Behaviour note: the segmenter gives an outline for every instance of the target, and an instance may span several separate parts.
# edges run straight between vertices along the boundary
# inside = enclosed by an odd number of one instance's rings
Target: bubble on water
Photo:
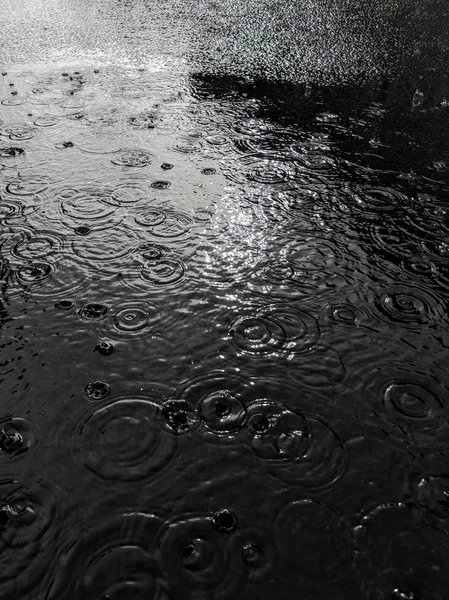
[[[81,597],[86,600],[119,600],[123,599],[142,600],[146,598],[162,598],[158,577],[157,563],[154,558],[155,543],[161,524],[160,519],[154,515],[139,511],[129,511],[118,515],[110,514],[100,522],[90,522],[88,530],[71,539],[60,555],[52,584],[46,595],[47,600],[58,600],[63,597]]]
[[[151,187],[158,190],[170,188],[171,184],[169,181],[162,180],[159,180],[152,182]]]
[[[161,164],[161,168],[164,170],[171,170],[174,166],[173,164],[167,163],[165,162]]]
[[[65,310],[69,310],[75,306],[75,302],[73,300],[67,299],[63,299],[58,301],[55,303],[55,308]]]
[[[108,480],[122,481],[141,480],[151,475],[153,479],[161,474],[170,464],[176,450],[176,436],[170,436],[158,426],[159,405],[143,398],[118,399],[100,408],[85,418],[84,422],[76,428],[74,433],[79,459],[87,468],[100,478]]]
[[[196,410],[187,401],[180,399],[170,399],[164,401],[159,408],[158,419],[160,425],[163,430],[176,436],[188,434],[195,432],[199,425],[198,415]]]
[[[211,518],[212,524],[216,531],[223,534],[229,534],[235,531],[237,527],[238,522],[237,517],[233,512],[228,509],[221,509],[213,514]]]
[[[95,351],[96,351],[100,354],[106,356],[108,356],[113,353],[115,349],[113,344],[110,342],[106,340],[100,340],[96,346],[95,347]]]
[[[19,147],[15,146],[2,146],[4,147],[0,147],[0,158],[5,159],[12,158],[16,158],[24,155],[25,151],[25,150]]]
[[[107,397],[110,393],[110,385],[106,382],[99,380],[89,382],[85,388],[85,394],[88,399],[95,401],[102,400]]]
[[[118,155],[111,159],[112,163],[118,166],[140,168],[145,167],[151,164],[154,158],[152,153],[147,150],[143,149],[135,148],[129,148],[119,152]]]
[[[89,320],[100,320],[106,318],[111,309],[110,305],[101,303],[92,302],[86,304],[80,309],[79,314],[81,318]]]
[[[91,229],[90,227],[84,226],[79,226],[74,229],[75,234],[79,236],[86,236],[90,234],[92,230]]]
[[[216,169],[211,167],[206,167],[208,168],[203,168],[201,171],[202,174],[207,175],[212,175],[216,174]]]

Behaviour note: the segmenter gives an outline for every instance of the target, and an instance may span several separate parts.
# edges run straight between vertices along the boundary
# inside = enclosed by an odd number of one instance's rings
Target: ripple
[[[202,143],[199,141],[193,141],[189,139],[184,139],[186,140],[181,140],[173,146],[173,150],[182,154],[191,154],[199,152],[202,147]]]
[[[30,177],[22,176],[16,179],[15,179],[8,184],[6,188],[9,194],[20,196],[30,196],[38,194],[44,191],[48,188],[50,181],[45,177],[36,177],[32,176]]]
[[[238,591],[239,581],[230,570],[226,558],[225,548],[227,537],[215,530],[210,519],[205,517],[190,517],[175,522],[169,523],[159,543],[159,552],[161,568],[166,580],[169,593],[179,597],[193,600],[197,598],[213,596],[214,600],[224,600],[230,598],[238,598]]]
[[[34,121],[34,125],[41,127],[52,127],[52,126],[56,125],[57,121],[58,121],[57,117],[55,117],[51,115],[42,115],[42,116],[35,119]]]
[[[115,332],[121,337],[125,338],[132,339],[140,335],[147,335],[151,329],[159,319],[159,312],[155,306],[148,303],[137,303],[132,301],[122,304],[112,315],[112,320]]]
[[[135,115],[130,116],[127,120],[128,124],[137,129],[153,129],[160,123],[161,119],[160,115],[156,112],[152,111],[143,111]]]
[[[20,97],[17,97],[13,98],[7,98],[1,101],[1,104],[5,106],[17,106],[21,105],[25,102],[25,98]]]
[[[370,232],[373,239],[377,246],[383,250],[388,254],[401,257],[402,258],[415,256],[419,251],[419,242],[398,229],[394,229],[389,225],[376,225],[371,228]]]
[[[148,400],[139,398],[131,398],[115,401],[95,411],[76,430],[79,459],[89,470],[102,479],[127,481],[143,479],[151,474],[157,476],[168,467],[174,455],[176,447],[176,437],[168,435],[158,426],[157,417],[159,410],[159,405]]]
[[[242,400],[225,389],[211,393],[201,400],[199,407],[199,418],[211,431],[217,434],[228,433],[233,433],[239,430],[244,426],[247,416],[245,407]]]
[[[32,139],[35,135],[35,130],[27,125],[19,125],[15,126],[8,127],[3,130],[6,135],[12,140],[27,140]]]
[[[56,263],[50,263],[46,261],[35,261],[22,265],[16,272],[16,278],[21,287],[19,290],[11,286],[8,289],[8,296],[19,295],[23,298],[23,287],[33,292],[33,296],[40,297],[47,297],[53,300],[79,294],[84,289],[90,284],[90,278],[84,273],[80,272],[78,266],[72,261],[71,257],[65,257]]]
[[[230,570],[239,581],[248,582],[255,582],[262,581],[270,574],[274,572],[277,562],[277,551],[274,544],[271,532],[261,531],[255,528],[239,528],[235,534],[231,537],[225,549],[226,555]]]
[[[432,571],[431,566],[435,562],[434,553],[426,552],[418,548],[418,556],[411,547],[407,546],[402,549],[403,555],[413,556],[413,567],[409,567],[410,562],[399,568],[390,565],[382,570],[377,570],[372,580],[363,581],[363,597],[369,600],[441,600],[445,598],[446,590],[440,581],[439,575]]]
[[[445,240],[436,240],[434,241],[422,241],[421,246],[424,252],[434,260],[438,263],[442,263],[445,264],[449,263],[449,243]]]
[[[123,148],[120,134],[116,132],[105,132],[102,128],[97,131],[93,132],[91,130],[78,134],[75,139],[76,145],[82,152],[90,154],[96,154],[100,155],[113,154],[120,152]]]
[[[449,491],[449,477],[446,475],[435,475],[425,476],[418,484],[416,488],[416,500],[421,507],[425,509],[425,521],[441,530],[447,535],[449,532],[449,505],[448,501]]]
[[[285,165],[276,161],[265,161],[256,165],[247,172],[247,179],[252,182],[270,185],[288,183],[292,175],[291,170]]]
[[[109,273],[116,275],[122,272],[125,268],[136,266],[131,263],[131,257],[138,253],[129,248],[133,238],[129,231],[123,229],[119,227],[111,230],[106,230],[86,231],[74,231],[79,234],[72,242],[73,253],[77,258],[81,268],[91,271],[100,272],[103,274]]]
[[[25,232],[11,237],[2,245],[2,249],[7,252],[13,257],[20,260],[31,261],[38,259],[44,259],[49,256],[55,255],[61,251],[63,243],[62,239],[58,236],[45,231],[37,232]]]
[[[264,400],[259,400],[247,405],[247,428],[251,439],[250,443],[253,450],[258,457],[267,460],[295,460],[306,452],[308,445],[308,435],[305,417],[296,411],[292,411],[280,402]]]
[[[348,302],[342,303],[334,303],[326,304],[323,310],[323,313],[328,322],[331,326],[346,329],[358,326],[364,321],[364,314],[361,309]]]
[[[39,284],[49,277],[51,277],[54,271],[54,266],[50,263],[43,261],[34,261],[25,264],[16,269],[15,274],[19,283],[24,286],[27,286],[35,284]]]
[[[396,284],[391,286],[390,290],[377,298],[376,305],[377,310],[375,316],[380,318],[384,322],[397,325],[405,328],[419,330],[424,325],[430,325],[441,321],[444,313],[444,310],[442,302],[437,295],[428,290],[424,290],[417,286]]]
[[[3,454],[3,459],[7,458],[9,463],[11,458],[16,458],[28,452],[36,443],[32,427],[28,421],[19,417],[5,417],[0,420],[0,461]]]
[[[18,482],[9,480],[0,481],[0,512],[3,517],[4,524],[0,534],[1,543],[0,562],[0,594],[2,598],[16,598],[37,589],[39,581],[45,577],[58,537],[60,525],[57,519],[57,504],[52,492],[42,485],[24,488]]]
[[[376,413],[382,420],[384,430],[394,437],[398,437],[409,442],[424,443],[436,443],[447,434],[447,422],[445,400],[447,396],[447,390],[433,370],[429,367],[426,372],[422,372],[423,366],[411,365],[395,365],[383,366],[372,371],[370,377],[366,379],[364,387],[366,399],[372,402],[376,408]]]
[[[321,581],[335,581],[341,579],[352,563],[352,552],[346,541],[346,524],[336,511],[322,503],[312,500],[293,501],[285,506],[276,519],[274,535],[279,554],[284,567],[288,573],[290,585],[302,579],[309,579]]]
[[[0,207],[0,223],[8,224],[10,220],[14,223],[15,222],[22,218],[25,218],[25,207],[20,201],[10,200],[5,198],[1,198]]]
[[[140,168],[145,167],[151,164],[154,158],[152,153],[144,149],[135,149],[129,148],[119,152],[118,155],[111,159],[112,163],[119,166]]]
[[[167,286],[176,284],[182,280],[186,273],[186,266],[182,260],[168,257],[169,258],[163,258],[156,261],[149,261],[140,272],[141,279],[154,285],[161,286]]]
[[[254,317],[240,317],[232,324],[229,333],[234,342],[239,349],[250,354],[265,354],[275,352],[281,352],[294,354],[310,350],[316,345],[320,335],[318,324],[313,317],[303,310],[291,308],[287,305],[279,305],[270,306],[257,312]]]
[[[303,415],[298,411],[281,403],[264,399],[256,401],[247,406],[248,417],[247,424],[250,446],[257,457],[267,462],[267,466],[274,477],[306,489],[323,489],[332,485],[343,476],[346,466],[346,455],[342,444],[336,433],[320,420]]]
[[[353,209],[362,211],[368,215],[373,214],[382,215],[398,209],[398,206],[407,206],[408,197],[395,189],[386,187],[377,187],[361,186],[353,190],[346,190],[349,200],[349,206]]]
[[[186,215],[180,212],[159,210],[157,209],[146,209],[136,214],[135,221],[137,224],[150,229],[153,236],[160,238],[173,239],[182,237],[189,233],[193,221]]]
[[[103,522],[90,524],[88,531],[76,536],[65,549],[55,571],[55,577],[47,596],[47,600],[59,600],[63,598],[82,598],[86,600],[122,600],[126,599],[139,600],[154,598],[161,598],[157,576],[157,566],[153,557],[155,543],[161,524],[159,519],[154,515],[141,512],[129,512],[115,516],[108,516]]]
[[[90,187],[83,187],[79,188],[71,187],[67,187],[58,191],[57,195],[52,202],[48,202],[44,209],[44,212],[47,219],[57,222],[71,229],[75,229],[81,225],[90,227],[95,230],[109,228],[118,224],[123,218],[123,214],[114,207],[107,204],[109,197],[108,192],[100,188]]]
[[[148,196],[148,192],[140,180],[127,179],[116,182],[110,182],[103,190],[109,192],[101,198],[104,203],[109,204],[116,207],[132,205],[136,204],[142,201],[147,200]]]

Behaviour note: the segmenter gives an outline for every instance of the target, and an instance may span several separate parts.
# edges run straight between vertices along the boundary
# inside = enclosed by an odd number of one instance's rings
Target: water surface
[[[448,414],[449,162],[449,89],[446,71],[448,11],[442,2],[379,2],[367,8],[348,2],[124,2],[16,2],[1,0],[0,93],[1,394],[0,407],[0,597],[4,599],[187,600],[284,599],[444,600],[448,584],[445,566],[449,528]]]

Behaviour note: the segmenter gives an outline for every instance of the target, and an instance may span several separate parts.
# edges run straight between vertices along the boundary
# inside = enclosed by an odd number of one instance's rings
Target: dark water
[[[0,229],[1,233],[0,480],[0,599],[5,600],[232,600],[236,599],[381,600],[443,600],[448,597],[449,507],[449,202],[449,150],[448,9],[443,2],[374,3],[368,7],[347,2],[118,2],[21,2],[0,0]]]

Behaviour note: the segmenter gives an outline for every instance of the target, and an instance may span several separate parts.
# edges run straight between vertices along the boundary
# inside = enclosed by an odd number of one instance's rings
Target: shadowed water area
[[[446,600],[448,592],[449,512],[449,146],[449,8],[440,1],[356,2],[239,0],[172,1],[0,0],[0,599],[5,600],[330,600]]]

